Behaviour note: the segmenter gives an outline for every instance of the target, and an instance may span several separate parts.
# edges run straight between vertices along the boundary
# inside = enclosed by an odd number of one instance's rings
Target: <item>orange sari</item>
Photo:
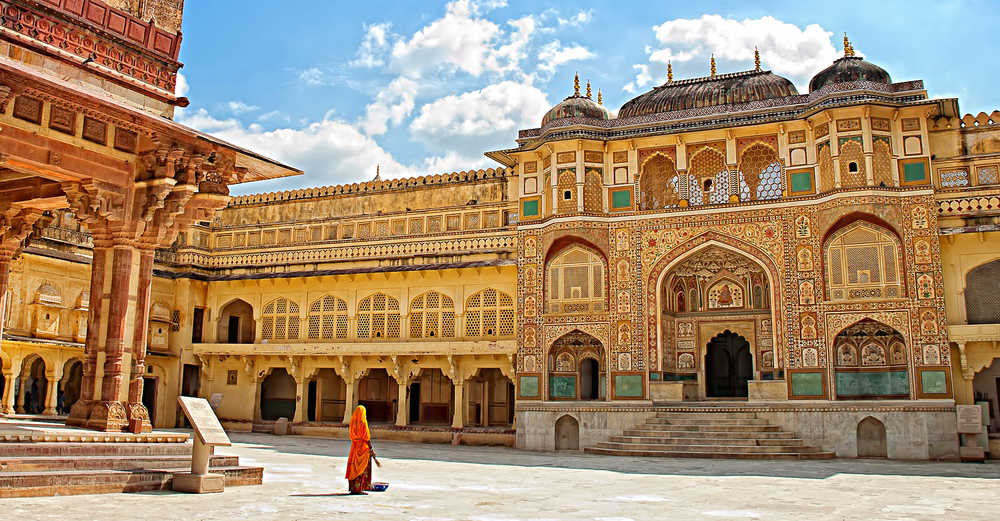
[[[366,417],[366,410],[364,406],[358,405],[353,413],[349,425],[349,435],[351,442],[350,452],[348,458],[346,473],[346,477],[351,483],[351,492],[370,489],[371,474],[370,463],[371,458],[370,441],[370,432]]]

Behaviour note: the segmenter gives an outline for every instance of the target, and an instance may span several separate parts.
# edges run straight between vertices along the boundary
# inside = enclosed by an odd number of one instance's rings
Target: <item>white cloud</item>
[[[569,46],[563,46],[559,40],[555,40],[543,46],[538,53],[539,70],[550,73],[554,72],[556,68],[571,61],[588,59],[594,57],[593,53],[584,47],[576,44]]]
[[[505,143],[511,143],[518,129],[538,127],[543,115],[551,106],[542,91],[533,86],[511,81],[505,81],[477,90],[456,95],[449,95],[422,106],[419,114],[410,125],[411,135],[435,150],[458,151],[464,155],[477,158],[489,147],[501,146]]]
[[[325,120],[308,123],[298,128],[281,128],[265,131],[258,125],[243,126],[237,119],[216,119],[202,108],[184,117],[181,123],[209,132],[222,139],[304,170],[304,175],[287,179],[234,187],[234,191],[244,193],[288,189],[296,187],[329,185],[369,180],[374,177],[376,165],[380,164],[384,178],[420,175],[425,171],[399,163],[373,139],[363,134],[355,126],[340,120]]]
[[[557,22],[560,27],[570,26],[575,27],[579,27],[588,23],[592,20],[593,14],[592,8],[585,11],[581,10],[574,15],[568,18],[557,17]]]
[[[349,65],[370,68],[380,67],[385,65],[385,54],[390,48],[389,39],[391,23],[386,22],[368,25],[365,25],[365,33],[360,46],[357,52],[357,58],[351,61]]]
[[[318,67],[311,67],[300,72],[298,76],[301,81],[310,86],[317,86],[326,84],[325,74]]]
[[[175,96],[180,97],[186,96],[189,91],[189,85],[186,79],[186,76],[182,73],[178,72],[175,87]]]
[[[259,110],[259,107],[254,105],[250,105],[242,101],[234,100],[236,101],[229,101],[227,104],[228,109],[234,114],[238,115],[244,113],[251,112]]]
[[[388,124],[399,125],[405,117],[410,115],[415,106],[415,100],[419,87],[418,83],[411,79],[401,76],[396,78],[384,89],[378,93],[374,101],[366,107],[366,113],[360,123],[361,128],[370,136],[384,134],[388,129]]]
[[[638,71],[635,80],[626,84],[623,88],[624,91],[631,93],[635,92],[636,88],[641,88],[648,84],[652,81],[652,77],[649,71],[649,66],[645,64],[635,64],[632,68]]]
[[[674,63],[704,63],[703,67],[690,70],[695,75],[707,75],[709,58],[713,52],[720,63],[720,73],[732,70],[746,70],[753,67],[753,53],[755,45],[759,48],[763,67],[788,78],[802,91],[806,91],[809,78],[837,58],[838,52],[831,43],[831,32],[814,23],[803,28],[768,16],[757,19],[738,20],[717,15],[704,15],[696,19],[673,19],[653,27],[658,46],[648,49],[650,64],[656,64],[656,75],[661,74],[668,59]],[[641,70],[635,81],[639,86]]]

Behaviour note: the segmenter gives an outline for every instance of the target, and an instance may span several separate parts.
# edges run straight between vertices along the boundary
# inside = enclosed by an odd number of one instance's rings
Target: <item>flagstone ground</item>
[[[996,520],[996,496],[1000,493],[1000,465],[859,460],[806,461],[802,462],[635,458],[577,454],[535,453],[505,448],[374,442],[383,467],[375,470],[374,480],[391,482],[388,492],[345,497],[344,469],[348,444],[343,440],[233,433],[234,446],[217,449],[218,453],[239,455],[242,464],[265,466],[264,486],[228,488],[223,494],[191,495],[168,492],[14,499],[0,501],[4,520],[120,520],[131,519],[224,520],[239,519],[310,520],[314,519],[523,521],[550,520],[639,521],[648,519],[763,520]]]

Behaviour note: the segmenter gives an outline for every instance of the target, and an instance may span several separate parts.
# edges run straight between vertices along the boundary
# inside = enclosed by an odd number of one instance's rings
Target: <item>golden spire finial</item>
[[[598,89],[597,101],[599,105],[603,105],[602,94],[602,93],[600,89]]]
[[[668,60],[667,74],[667,78],[668,82],[673,82],[673,78],[672,65],[670,61]]]
[[[849,40],[846,32],[845,31],[843,40],[844,48],[844,56],[849,57],[854,56],[854,52],[853,47]]]
[[[588,79],[586,86],[586,98],[590,99],[592,95],[591,84]]]
[[[376,175],[374,180],[380,180],[380,164],[377,164]]]
[[[712,77],[716,76],[717,72],[716,66],[716,62],[714,56],[714,52],[711,57],[710,66],[710,74]]]
[[[761,66],[759,50],[758,49],[756,45],[755,48],[754,54],[755,62],[755,71],[761,71]]]
[[[578,73],[576,73],[574,79],[574,95],[576,96],[580,96],[580,85]]]

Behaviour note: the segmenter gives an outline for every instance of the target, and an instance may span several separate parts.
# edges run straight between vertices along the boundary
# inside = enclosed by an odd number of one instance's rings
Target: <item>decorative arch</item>
[[[557,209],[560,214],[573,213],[577,213],[577,202],[578,196],[576,182],[576,172],[575,168],[565,168],[557,170]],[[566,197],[568,192],[569,198]]]
[[[700,251],[714,246],[729,250],[743,255],[762,267],[767,279],[767,287],[770,291],[769,298],[771,305],[771,336],[775,364],[782,359],[778,348],[783,345],[783,329],[781,325],[781,316],[775,310],[780,309],[782,301],[782,284],[776,282],[782,280],[781,273],[771,258],[760,248],[741,239],[714,231],[708,231],[676,246],[662,255],[653,264],[645,281],[647,302],[658,304],[650,307],[650,313],[647,317],[646,342],[651,367],[655,367],[658,356],[663,352],[662,337],[662,314],[657,310],[662,309],[663,302],[659,301],[660,295],[660,288],[666,276],[674,266],[688,257]]]
[[[744,149],[740,155],[738,170],[742,173],[748,188],[749,195],[755,199],[775,199],[781,197],[782,189],[782,171],[778,153],[770,144],[763,141],[755,141]]]
[[[235,297],[227,301],[219,309],[217,321],[217,341],[224,343],[254,343],[255,329],[254,308],[249,302],[241,298]]]
[[[515,322],[514,301],[510,295],[493,288],[486,288],[470,295],[466,299],[464,308],[465,326],[465,336],[472,338],[508,338],[514,336]]]
[[[585,171],[583,193],[583,206],[584,212],[591,213],[599,213],[603,211],[603,175],[601,170],[597,168],[587,168]]]
[[[550,251],[545,264],[545,279],[544,292],[547,311],[553,313],[574,313],[601,312],[607,310],[608,294],[607,272],[608,273],[607,259],[601,252],[585,244],[573,242],[563,246],[553,254],[554,246]]]
[[[711,180],[710,191],[714,193],[718,190],[723,190],[723,186],[717,186],[720,177],[726,180],[726,200],[728,200],[728,182],[729,172],[724,153],[714,147],[706,145],[696,150],[688,159],[688,172],[693,178],[694,182],[688,198],[690,205],[708,204],[711,195],[705,193],[705,180]]]
[[[827,141],[817,144],[817,159],[819,175],[819,190],[823,192],[830,191],[836,189],[836,184],[834,168],[832,157],[830,143]]]
[[[308,318],[308,338],[313,339],[343,339],[348,337],[348,307],[345,300],[331,295],[324,295],[310,303]]]
[[[649,156],[640,166],[639,183],[639,204],[640,210],[646,210],[661,209],[665,207],[674,206],[679,203],[679,197],[675,187],[670,184],[677,174],[676,166],[673,160],[664,153],[657,152]]]
[[[262,327],[261,338],[265,340],[279,340],[286,339],[293,340],[299,338],[299,307],[297,303],[284,297],[279,297],[264,305],[262,312]]]
[[[906,339],[899,329],[873,318],[866,317],[840,328],[836,321],[830,326],[836,327],[831,349],[834,354],[834,383],[838,399],[875,399],[906,398],[910,396],[910,367]]]
[[[604,393],[603,379],[608,374],[607,347],[600,339],[577,328],[573,329],[559,336],[549,347],[547,357],[547,372],[549,379],[549,399],[560,400],[574,399],[593,400],[600,399]]]
[[[454,302],[452,298],[439,292],[432,290],[418,295],[411,300],[408,317],[409,323],[409,338],[455,338],[455,319]]]
[[[400,338],[400,308],[398,300],[384,293],[376,293],[361,300],[358,305],[357,320],[357,338]]]
[[[851,214],[840,220],[827,234],[823,242],[823,271],[827,298],[831,300],[863,300],[875,298],[897,298],[905,295],[905,275],[902,243],[894,229],[876,219]]]

